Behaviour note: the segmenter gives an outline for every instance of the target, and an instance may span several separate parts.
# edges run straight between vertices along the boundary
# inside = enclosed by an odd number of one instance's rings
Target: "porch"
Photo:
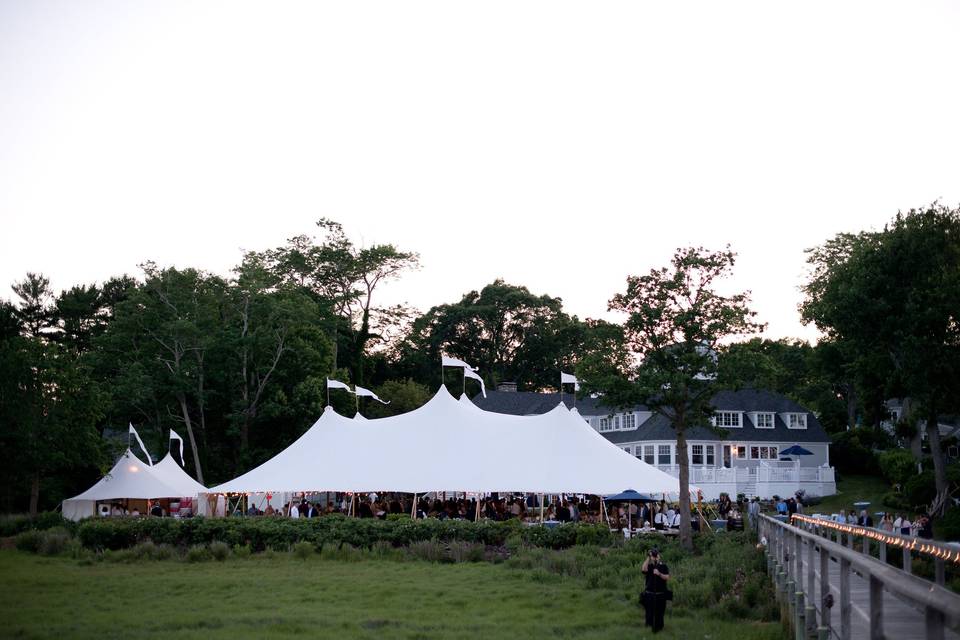
[[[737,494],[742,493],[748,497],[757,496],[768,499],[774,495],[787,497],[802,489],[809,496],[824,496],[836,494],[835,474],[833,467],[803,467],[792,464],[762,462],[756,466],[723,468],[690,466],[690,484],[698,487],[702,491],[704,500],[716,500],[721,493],[726,493],[732,498],[736,498]],[[679,465],[657,465],[657,468],[679,478]]]

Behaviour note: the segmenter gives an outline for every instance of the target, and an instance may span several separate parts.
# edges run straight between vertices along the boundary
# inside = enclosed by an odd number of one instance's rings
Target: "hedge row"
[[[249,545],[255,551],[270,549],[286,549],[298,542],[305,541],[318,546],[347,543],[355,547],[368,548],[379,542],[386,542],[396,546],[407,546],[411,543],[430,540],[471,542],[495,546],[503,545],[509,536],[516,536],[528,545],[558,549],[580,544],[610,545],[614,538],[605,525],[566,524],[551,528],[525,526],[516,521],[501,522],[483,521],[478,523],[454,520],[381,520],[349,518],[337,515],[315,519],[257,518],[197,518],[182,520],[166,518],[118,519],[93,519],[85,521],[79,526],[78,535],[84,547],[97,550],[127,548],[148,540],[158,544],[188,546],[218,541],[233,545]]]
[[[43,512],[34,517],[25,514],[7,515],[0,516],[0,537],[11,537],[23,532],[33,530],[41,531],[57,527],[61,527],[75,534],[77,527],[77,523],[66,520],[57,512]]]

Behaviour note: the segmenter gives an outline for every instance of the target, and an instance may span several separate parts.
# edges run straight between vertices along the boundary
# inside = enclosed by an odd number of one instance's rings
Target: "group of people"
[[[933,539],[932,520],[926,515],[922,515],[912,518],[908,515],[885,513],[881,516],[879,522],[875,523],[874,518],[865,510],[861,510],[859,517],[854,510],[850,510],[845,517],[845,523],[853,525],[876,528],[888,532],[928,539]]]
[[[658,503],[644,503],[639,506],[635,503],[617,506],[615,513],[610,514],[611,522],[616,528],[624,530],[629,529],[655,529],[660,530],[680,527],[681,513],[662,501]]]

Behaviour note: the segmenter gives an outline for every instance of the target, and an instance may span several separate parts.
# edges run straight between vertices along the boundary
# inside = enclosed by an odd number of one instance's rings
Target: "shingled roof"
[[[829,437],[813,413],[781,394],[761,389],[722,390],[711,399],[716,411],[744,411],[741,428],[722,428],[718,432],[730,434],[726,439],[740,441],[810,443],[831,442]],[[485,398],[478,396],[472,400],[480,409],[514,415],[539,415],[552,409],[561,401],[558,393],[510,392],[490,391]],[[606,432],[602,434],[614,444],[649,440],[675,440],[675,434],[667,419],[655,413],[635,430]],[[584,397],[576,399],[576,409],[585,417],[608,415],[623,412],[603,405],[601,398]],[[750,418],[749,412],[772,412],[776,414],[774,429],[757,429]],[[807,417],[807,429],[789,429],[780,417],[781,413],[805,413]],[[695,426],[687,431],[687,440],[718,440],[721,436],[714,430]],[[573,395],[564,393],[563,402],[569,409],[574,406]],[[646,407],[637,404],[632,411],[648,411]]]

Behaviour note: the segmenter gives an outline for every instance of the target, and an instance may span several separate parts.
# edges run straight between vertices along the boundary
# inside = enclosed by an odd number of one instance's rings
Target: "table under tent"
[[[88,490],[72,498],[63,501],[62,510],[64,518],[74,520],[101,515],[109,515],[114,505],[120,506],[129,513],[135,508],[141,515],[148,515],[149,503],[159,501],[166,514],[177,515],[182,511],[195,509],[193,503],[199,493],[208,490],[188,475],[169,453],[160,463],[152,466],[144,463],[127,449],[110,471]]]
[[[269,494],[277,496],[336,493],[398,492],[417,495],[438,492],[476,494],[498,493],[610,495],[631,487],[646,493],[678,495],[678,480],[620,449],[591,428],[577,411],[561,404],[542,415],[518,416],[482,411],[464,395],[458,401],[442,386],[432,399],[414,411],[386,418],[358,420],[338,415],[329,405],[311,428],[279,454],[243,475],[202,492],[198,506],[199,514],[214,514],[225,497]]]

